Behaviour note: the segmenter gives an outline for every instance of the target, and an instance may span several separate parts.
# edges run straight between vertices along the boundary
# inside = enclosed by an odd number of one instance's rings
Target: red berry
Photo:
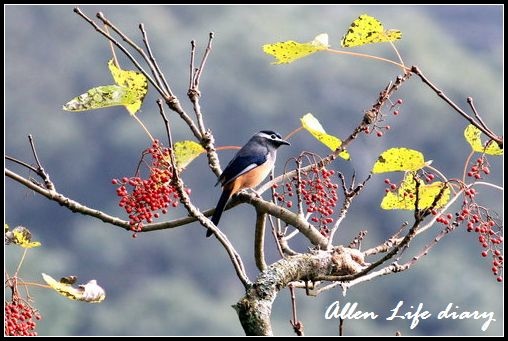
[[[483,256],[481,257],[487,257],[488,254],[487,251],[482,251],[481,255]]]

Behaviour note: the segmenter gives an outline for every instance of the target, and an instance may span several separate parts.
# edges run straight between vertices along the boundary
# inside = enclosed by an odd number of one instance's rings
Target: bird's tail
[[[216,207],[213,215],[211,221],[217,226],[220,220],[221,216],[228,201],[231,195],[231,191],[225,188],[224,188]],[[209,228],[207,231],[206,237],[210,237],[212,234],[212,232]]]

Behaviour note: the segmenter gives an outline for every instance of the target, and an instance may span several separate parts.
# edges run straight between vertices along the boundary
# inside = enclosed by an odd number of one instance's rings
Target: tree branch
[[[295,213],[272,203],[259,198],[254,194],[243,191],[237,195],[237,198],[243,202],[247,202],[254,206],[257,210],[271,215],[298,229],[302,234],[306,236],[313,245],[316,245],[323,249],[327,249],[328,245],[328,239],[323,236],[316,228],[302,217]]]
[[[412,66],[411,72],[419,76],[422,81],[427,85],[441,98],[465,119],[480,130],[492,140],[496,142],[501,149],[503,149],[503,138],[496,135],[491,131],[484,126],[483,121],[478,122],[474,120],[471,116],[466,113],[444,94],[444,92],[438,88],[429,80],[425,76],[417,66]]]
[[[6,168],[5,169],[5,175],[10,178],[18,182],[26,187],[67,208],[74,212],[79,213],[97,218],[106,223],[109,223],[123,228],[130,231],[130,226],[128,222],[106,214],[101,211],[90,208],[62,195],[54,190],[51,190],[43,188],[29,180]]]
[[[260,212],[256,209],[256,214],[257,214],[256,218],[255,239],[254,251],[255,255],[255,259],[256,265],[260,271],[264,271],[267,266],[264,255],[265,225],[266,227],[266,213]]]
[[[245,296],[240,299],[233,307],[236,311],[246,335],[250,336],[257,335],[272,335],[273,333],[271,328],[270,317],[272,306],[278,292],[292,282],[301,280],[308,281],[314,281],[314,278],[333,275],[351,275],[360,272],[363,267],[357,260],[358,250],[341,247],[338,247],[331,251],[316,251],[312,253],[298,255],[283,259],[271,265],[259,275],[255,282],[247,291]]]

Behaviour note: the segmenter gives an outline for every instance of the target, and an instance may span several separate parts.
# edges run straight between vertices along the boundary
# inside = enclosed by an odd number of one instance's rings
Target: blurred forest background
[[[234,6],[81,6],[90,17],[100,10],[119,27],[141,44],[137,25],[144,22],[155,54],[172,88],[188,111],[192,111],[186,97],[190,40],[196,39],[200,57],[210,31],[215,32],[214,46],[201,83],[204,122],[215,134],[217,146],[243,145],[250,136],[261,129],[277,129],[283,136],[299,126],[300,116],[311,111],[330,133],[343,137],[349,134],[389,81],[401,72],[391,64],[322,52],[289,65],[271,65],[272,58],[262,52],[262,44],[288,40],[306,42],[326,31],[334,48],[352,21],[364,12],[381,20],[386,28],[401,29],[404,38],[396,43],[407,65],[418,65],[433,82],[467,110],[466,96],[472,96],[486,123],[502,134],[503,113],[503,6]],[[226,253],[214,239],[204,239],[205,230],[198,224],[131,237],[131,233],[89,217],[73,213],[6,178],[5,183],[5,223],[27,226],[44,247],[30,250],[20,273],[25,280],[42,281],[41,271],[56,277],[77,274],[79,284],[95,278],[107,291],[107,299],[101,304],[75,303],[47,290],[31,289],[43,317],[37,328],[40,335],[240,335],[244,334],[232,306],[244,293]],[[34,136],[39,156],[59,191],[82,203],[125,219],[110,179],[132,175],[142,151],[149,145],[145,134],[122,106],[78,114],[61,111],[62,104],[92,87],[113,83],[105,62],[111,57],[108,43],[72,11],[72,6],[5,6],[5,153],[30,163],[32,159],[27,134]],[[337,335],[338,320],[324,320],[324,311],[334,301],[358,303],[358,309],[379,314],[378,320],[345,321],[346,335],[393,335],[397,329],[404,335],[501,335],[503,330],[502,286],[491,273],[489,259],[483,259],[477,237],[461,228],[446,237],[411,270],[354,286],[344,297],[338,288],[315,298],[298,291],[298,313],[308,335]],[[352,161],[337,161],[333,168],[365,178],[380,152],[390,147],[403,146],[420,150],[449,177],[461,177],[465,160],[470,150],[462,135],[467,123],[414,76],[396,95],[404,100],[399,116],[386,117],[393,129],[382,138],[362,135],[350,148]],[[383,176],[376,176],[353,206],[341,229],[340,241],[347,244],[361,229],[369,231],[363,247],[374,246],[394,232],[411,213],[383,212],[378,205],[384,193]],[[253,209],[246,204],[224,214],[221,225],[245,260],[252,280],[257,273],[253,258]],[[196,204],[203,210],[214,206],[221,192],[203,157],[198,158],[183,175]],[[287,159],[305,150],[325,155],[328,150],[303,132],[291,138],[292,147],[280,149],[276,169],[279,175]],[[495,312],[495,320],[485,333],[480,330],[484,320],[438,320],[435,315],[450,303],[460,307],[456,311]],[[409,330],[410,320],[385,321],[400,300],[408,307],[422,303],[434,316]],[[272,318],[275,335],[292,335],[289,293],[283,289],[275,302]],[[164,140],[164,128],[154,102],[157,97],[151,88],[139,115],[154,135]],[[503,217],[501,193],[480,188],[481,203],[493,208]],[[397,59],[388,44],[377,44],[353,50]],[[189,129],[171,112],[174,140],[191,139]],[[5,247],[7,271],[13,272],[22,252],[15,247]],[[491,158],[492,182],[502,184],[502,158]],[[235,152],[225,151],[219,154],[223,168]],[[274,244],[269,241],[268,263],[277,260]],[[434,236],[411,244],[416,251]],[[171,210],[167,218],[181,217],[184,210]],[[27,172],[9,163],[8,167],[28,176]],[[306,244],[301,240],[299,250],[306,251]],[[124,61],[123,68],[132,68]]]

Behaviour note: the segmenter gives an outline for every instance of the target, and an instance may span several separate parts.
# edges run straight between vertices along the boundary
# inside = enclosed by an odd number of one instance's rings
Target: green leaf
[[[328,36],[325,32],[315,37],[313,41],[306,43],[301,43],[294,41],[287,41],[263,45],[263,51],[266,53],[275,57],[277,61],[271,64],[279,64],[290,63],[298,59],[302,58],[319,51],[325,50],[329,47],[328,42]]]
[[[347,32],[343,37],[341,41],[341,47],[353,47],[373,43],[387,42],[401,39],[402,35],[401,30],[385,30],[381,22],[377,19],[366,14],[362,14],[351,24]]]
[[[174,144],[175,158],[178,169],[182,170],[196,158],[201,154],[205,152],[204,148],[200,144],[193,141],[179,141]]]
[[[126,95],[126,88],[118,85],[108,85],[104,86],[98,86],[87,91],[87,92],[76,97],[63,106],[63,110],[78,112],[104,108],[112,106],[124,105],[123,103],[123,99]]]
[[[334,151],[342,145],[342,141],[338,138],[334,136],[327,134],[326,132],[320,123],[311,113],[308,113],[301,118],[302,127],[308,131],[319,141],[325,145],[333,151]],[[350,154],[345,150],[338,155],[346,160],[350,160]]]
[[[109,60],[108,65],[116,85],[110,85],[100,86],[90,89],[85,93],[72,99],[63,106],[63,110],[77,112],[104,108],[108,107],[121,105],[125,106],[131,115],[134,115],[140,108],[148,89],[148,83],[146,77],[142,74],[136,71],[122,70],[115,66],[113,60]]]
[[[49,286],[60,294],[68,298],[68,299],[81,301],[89,303],[99,303],[103,301],[106,297],[104,289],[97,284],[96,280],[91,280],[86,284],[80,285],[76,288],[71,285],[75,282],[75,276],[69,276],[62,278],[62,280],[58,282],[50,276],[42,272],[42,276],[44,280]],[[69,277],[73,279],[69,281]]]
[[[392,148],[383,152],[378,158],[372,169],[372,174],[398,171],[415,171],[422,168],[426,165],[423,154],[418,151],[406,148]]]
[[[478,128],[471,124],[466,127],[464,132],[465,140],[472,146],[473,151],[487,154],[492,155],[503,155],[503,151],[495,141],[490,140],[486,143],[482,143],[481,138],[481,132]]]
[[[403,181],[396,192],[388,192],[383,199],[381,203],[381,208],[387,210],[395,209],[408,210],[415,210],[416,192],[416,182],[411,172],[408,172]],[[422,180],[418,180],[419,182],[418,209],[430,208],[443,187],[448,185],[439,181],[426,185]],[[450,196],[450,190],[448,186],[444,191],[440,199],[434,208],[439,208],[445,206],[449,200]]]

